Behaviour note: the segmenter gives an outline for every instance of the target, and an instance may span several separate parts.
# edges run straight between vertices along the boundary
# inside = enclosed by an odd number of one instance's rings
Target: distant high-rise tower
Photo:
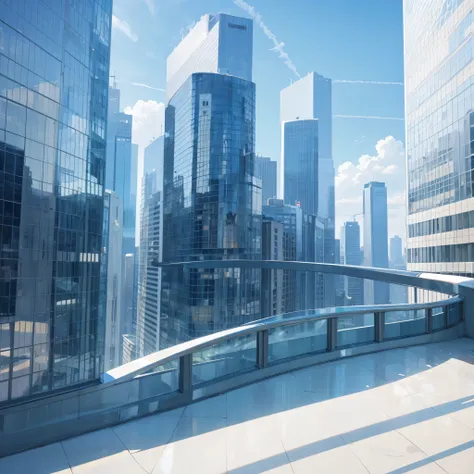
[[[257,156],[255,159],[255,173],[258,178],[262,180],[262,200],[263,204],[267,203],[268,199],[277,198],[277,162],[270,159],[271,158]]]
[[[399,266],[404,264],[404,260],[402,248],[402,240],[397,234],[390,239],[390,262],[391,266]]]
[[[163,263],[200,260],[241,259],[261,259],[261,194],[260,181],[255,176],[255,84],[251,82],[252,46],[252,20],[219,14],[212,17],[205,15],[168,58],[167,89],[168,102],[165,114],[165,135],[163,181]],[[164,267],[162,271],[162,286],[160,336],[160,347],[165,347],[216,331],[236,326],[260,317],[260,269],[231,271],[209,269],[205,271],[185,271],[181,269]]]
[[[168,57],[167,62],[167,84],[166,91],[168,102],[192,74],[197,72],[208,73],[215,73],[237,77],[252,82],[253,29],[253,24],[252,20],[220,13],[216,15],[207,14],[202,17]]]
[[[348,265],[361,265],[360,240],[360,228],[358,222],[354,221],[355,222],[345,222],[341,230],[341,238],[340,242],[341,248],[341,259],[343,264]],[[363,296],[364,286],[364,280],[359,278],[344,277],[344,286],[347,303],[351,305],[362,305],[364,302]]]
[[[385,183],[372,181],[364,185],[363,194],[364,244],[364,266],[373,267],[388,268],[388,230],[387,207],[387,189]],[[366,304],[382,304],[389,303],[389,288],[388,284],[369,280],[365,280],[364,289],[364,298]]]
[[[43,396],[50,390],[68,389],[73,385],[98,380],[104,367],[105,315],[101,289],[101,268],[103,237],[104,185],[107,109],[112,11],[112,1],[69,3],[59,1],[45,2],[1,1],[0,12],[0,254],[0,405],[11,404],[24,397]]]
[[[318,119],[318,176],[317,207],[318,217],[324,220],[325,234],[324,243],[325,247],[324,258],[325,263],[335,263],[335,175],[332,154],[332,84],[331,80],[313,72],[280,91],[280,115],[282,143],[279,176],[280,193],[284,195],[284,179],[285,159],[284,154],[285,146],[284,123],[289,121]],[[335,281],[333,275],[325,275],[325,306],[333,306],[335,301]]]
[[[301,207],[304,213],[311,215],[318,215],[318,119],[309,119],[284,122],[283,127],[284,183],[284,198],[285,204]]]
[[[122,300],[123,300],[121,287],[123,266],[122,243],[123,210],[121,201],[115,192],[106,190],[104,196],[104,253],[103,260],[106,265],[106,300],[105,345],[104,370],[109,370],[119,365],[121,361],[121,342]]]
[[[109,103],[107,133],[106,184],[106,188],[115,192],[120,199],[123,205],[123,254],[133,253],[135,246],[136,187],[133,183],[133,170],[137,166],[133,164],[134,151],[132,148],[132,123],[133,117],[120,111],[120,91],[112,87],[109,89]]]
[[[142,200],[139,263],[139,290],[137,343],[139,354],[143,356],[159,350],[161,285],[161,269],[157,264],[162,261],[163,209],[162,192],[157,191],[158,171],[154,170],[150,173],[145,174],[142,186]]]
[[[404,31],[406,138],[408,211],[407,222],[407,270],[456,274],[470,277],[474,276],[473,256],[471,251],[472,241],[474,202],[473,170],[474,166],[474,129],[473,36],[474,0],[432,0],[418,1],[404,0]],[[420,290],[417,301],[423,301]]]

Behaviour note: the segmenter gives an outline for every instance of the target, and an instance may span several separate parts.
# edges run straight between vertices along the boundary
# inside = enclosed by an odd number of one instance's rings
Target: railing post
[[[184,355],[179,358],[179,391],[184,394],[187,398],[192,399],[192,353]]]
[[[433,320],[432,315],[433,311],[432,308],[428,308],[425,310],[426,328],[426,333],[428,334],[432,333],[433,329]]]
[[[383,342],[384,338],[385,318],[385,313],[383,312],[375,312],[374,315],[374,328],[375,334],[374,336],[375,342],[379,342],[377,343]]]
[[[257,331],[257,339],[256,364],[258,368],[262,369],[268,366],[268,351],[269,335],[268,330]]]
[[[448,328],[448,306],[443,306],[443,313],[444,327],[445,329]]]
[[[330,352],[335,350],[337,345],[337,322],[338,322],[337,318],[330,318],[328,319],[327,320],[327,351]]]

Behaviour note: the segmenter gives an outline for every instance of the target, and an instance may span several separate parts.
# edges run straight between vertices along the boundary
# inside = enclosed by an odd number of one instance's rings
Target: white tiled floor
[[[187,407],[85,435],[59,443],[0,459],[0,474],[92,473],[123,474],[221,473],[246,474],[263,472],[284,474],[317,473],[391,474],[414,473],[474,473],[474,340],[461,339],[456,341],[378,353],[321,365],[273,378]]]

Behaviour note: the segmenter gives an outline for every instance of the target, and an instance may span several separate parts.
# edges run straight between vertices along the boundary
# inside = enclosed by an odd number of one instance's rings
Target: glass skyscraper
[[[280,91],[280,117],[282,132],[282,151],[280,166],[280,192],[284,191],[284,173],[285,165],[284,161],[285,139],[283,127],[285,122],[299,120],[318,119],[318,203],[317,207],[318,217],[324,220],[325,231],[324,240],[324,262],[329,263],[335,263],[335,175],[332,154],[332,80],[313,72]],[[335,281],[333,275],[325,275],[325,306],[334,306],[335,300]]]
[[[253,29],[253,22],[249,19],[220,13],[215,15],[204,15],[169,56],[167,60],[167,100],[169,101],[192,73],[201,72],[216,73],[238,77],[252,82]]]
[[[256,156],[255,163],[255,171],[257,178],[261,179],[262,193],[262,203],[267,204],[268,199],[277,198],[277,162],[272,160],[268,157]]]
[[[302,208],[303,212],[310,215],[318,215],[318,119],[309,119],[284,122],[283,127],[284,183],[285,184],[284,191],[285,203],[289,205],[296,205]]]
[[[254,176],[255,140],[255,83],[232,76],[208,73],[196,73],[191,75],[169,102],[165,114],[165,131],[163,206],[163,263],[199,260],[243,259],[261,259],[261,182]],[[240,325],[260,317],[260,271],[235,269],[207,271],[168,269],[163,268],[161,305],[160,346],[164,347],[216,331]]]
[[[0,403],[8,403],[16,399],[97,379],[103,368],[104,332],[99,315],[100,299],[100,269],[103,223],[107,107],[112,0],[46,2],[0,1]]]
[[[364,185],[363,194],[364,266],[371,267],[388,268],[388,232],[387,189],[385,183],[372,181]],[[389,304],[389,284],[370,280],[364,280],[364,304]]]
[[[409,270],[414,270],[474,276],[474,85],[472,80],[474,73],[473,0],[429,0],[422,2],[404,0],[404,13],[405,74],[408,211],[407,266]]]
[[[340,249],[340,259],[342,264],[361,266],[360,237],[360,228],[358,222],[354,221],[355,222],[345,222],[341,230]],[[348,305],[360,305],[364,304],[364,280],[359,278],[343,277],[345,294]]]
[[[133,116],[120,111],[120,90],[111,87],[109,93],[107,132],[106,175],[106,188],[115,192],[121,200],[123,205],[123,255],[133,253],[135,249],[136,190],[136,163],[133,163],[133,158],[137,159],[137,151],[132,143],[132,134]]]

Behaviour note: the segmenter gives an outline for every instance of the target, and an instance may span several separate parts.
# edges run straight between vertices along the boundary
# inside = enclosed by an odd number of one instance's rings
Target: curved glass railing
[[[464,300],[469,298],[468,293],[429,303],[352,306],[300,311],[263,319],[189,341],[146,356],[104,373],[100,383],[59,394],[51,394],[43,398],[12,407],[0,408],[0,456],[42,445],[160,411],[165,411],[269,377],[315,364],[352,356],[388,349],[451,339],[464,335]],[[442,288],[454,292],[458,287]]]
[[[343,307],[301,311],[263,319],[174,346],[116,368],[104,374],[103,381],[106,385],[121,383],[139,376],[150,376],[161,379],[162,393],[170,393],[176,390],[191,390],[196,387],[233,376],[260,370],[269,366],[284,363],[296,358],[332,353],[339,357],[361,351],[347,350],[366,346],[366,351],[381,349],[380,343],[395,341],[390,347],[398,346],[396,342],[407,338],[432,334],[457,325],[462,319],[462,297],[456,296],[441,301],[417,304],[383,305]]]

